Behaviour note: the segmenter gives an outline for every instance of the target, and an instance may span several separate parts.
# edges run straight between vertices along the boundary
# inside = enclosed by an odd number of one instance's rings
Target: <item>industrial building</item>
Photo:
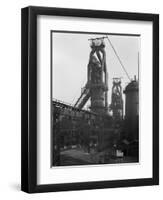
[[[108,92],[108,73],[107,68],[105,46],[105,39],[110,40],[106,37],[99,38],[90,38],[90,52],[87,70],[87,82],[83,88],[80,96],[74,105],[67,104],[57,99],[53,99],[52,106],[52,166],[80,165],[97,164],[121,163],[138,162],[139,160],[139,85],[137,79],[131,80],[125,88],[122,88],[121,83],[122,82],[121,78],[113,77],[112,90]],[[87,110],[83,108],[89,100],[90,102],[90,106]],[[111,92],[111,99],[108,101],[108,93]],[[125,106],[122,96],[123,92],[125,95]]]

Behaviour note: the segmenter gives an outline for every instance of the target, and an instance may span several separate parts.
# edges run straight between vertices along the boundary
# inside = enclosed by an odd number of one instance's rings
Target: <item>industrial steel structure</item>
[[[138,82],[135,76],[135,80],[131,81],[126,87],[124,91],[126,98],[125,115],[126,127],[125,134],[126,132],[126,137],[130,139],[131,140],[138,140],[139,135],[138,134],[138,129],[139,109],[139,96],[138,92],[139,92]]]
[[[111,109],[113,113],[113,117],[115,121],[124,119],[123,118],[123,106],[122,91],[121,82],[121,78],[113,78],[113,82],[112,91],[111,100],[110,111]]]
[[[111,92],[111,102],[108,106],[108,74],[106,62],[105,38],[108,40],[116,55],[123,69],[124,67],[116,51],[108,37],[103,37],[99,38],[93,38],[89,39],[90,43],[90,53],[87,68],[87,82],[83,88],[80,96],[74,105],[70,105],[57,100],[53,100],[52,122],[52,136],[53,140],[52,145],[52,165],[55,166],[72,164],[72,162],[67,161],[61,152],[74,146],[83,149],[89,153],[91,148],[94,148],[94,152],[95,158],[90,158],[83,163],[84,164],[107,163],[114,163],[119,161],[113,159],[113,157],[117,158],[119,155],[124,156],[130,156],[129,160],[123,160],[123,162],[134,162],[138,161],[138,141],[139,137],[138,122],[139,118],[138,105],[138,97],[139,87],[137,79],[131,80],[126,70],[124,70],[130,81],[124,90],[124,94],[126,95],[125,106],[125,115],[123,111],[123,90],[121,84],[121,78],[113,78],[113,84]],[[84,107],[90,99],[90,105],[89,110],[85,110]],[[78,160],[73,164],[82,164]]]
[[[91,103],[90,110],[93,112],[101,114],[105,114],[107,113],[108,105],[108,93],[107,95],[108,89],[108,76],[106,62],[106,56],[104,38],[105,37],[101,38],[91,39],[91,45],[90,43],[91,50],[89,58],[87,77],[87,82],[83,90],[81,95],[75,104],[75,107],[82,109],[88,100],[90,99]]]

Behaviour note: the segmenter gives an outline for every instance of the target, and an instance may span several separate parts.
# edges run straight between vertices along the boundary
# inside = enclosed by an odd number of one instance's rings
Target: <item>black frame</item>
[[[39,7],[30,6],[22,9],[21,16],[21,65],[21,96],[22,100],[21,107],[21,190],[30,193],[42,192],[63,191],[74,190],[107,188],[124,187],[136,186],[159,185],[159,15],[157,14],[131,13],[93,10],[71,9],[61,8]],[[96,18],[111,19],[137,20],[142,21],[153,21],[153,177],[151,178],[131,179],[107,181],[84,182],[78,183],[49,184],[45,185],[37,185],[37,122],[37,53],[37,15],[48,15],[63,16]]]

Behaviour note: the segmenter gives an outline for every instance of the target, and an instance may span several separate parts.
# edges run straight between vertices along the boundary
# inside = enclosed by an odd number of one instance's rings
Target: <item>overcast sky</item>
[[[88,38],[93,38],[100,37],[105,35],[86,34],[70,33],[63,33],[53,32],[52,37],[52,71],[53,69],[52,78],[52,97],[56,99],[61,100],[67,103],[75,104],[81,93],[81,88],[86,84],[87,80],[87,67],[89,59],[90,49]],[[108,35],[108,36],[117,52],[123,63],[130,77],[133,79],[135,74],[138,78],[138,53],[140,50],[140,36],[126,36]],[[106,57],[107,67],[109,78],[108,104],[112,100],[110,99],[111,95],[112,79],[115,77],[122,77],[122,85],[123,89],[129,81],[118,60],[115,54],[108,41],[105,39],[106,48]]]

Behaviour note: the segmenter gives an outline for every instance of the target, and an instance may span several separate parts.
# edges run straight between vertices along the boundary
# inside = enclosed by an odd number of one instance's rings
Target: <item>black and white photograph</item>
[[[159,14],[122,12],[105,10],[71,9],[66,8],[29,6],[22,9],[22,14],[21,79],[22,106],[21,127],[21,190],[30,193],[99,189],[123,187],[150,186],[159,184],[159,18]]]
[[[140,163],[139,141],[139,78],[141,51],[141,35],[136,34],[106,33],[94,33],[80,32],[58,31],[52,30],[51,33],[51,167],[68,166],[94,165],[109,164],[121,164]]]

